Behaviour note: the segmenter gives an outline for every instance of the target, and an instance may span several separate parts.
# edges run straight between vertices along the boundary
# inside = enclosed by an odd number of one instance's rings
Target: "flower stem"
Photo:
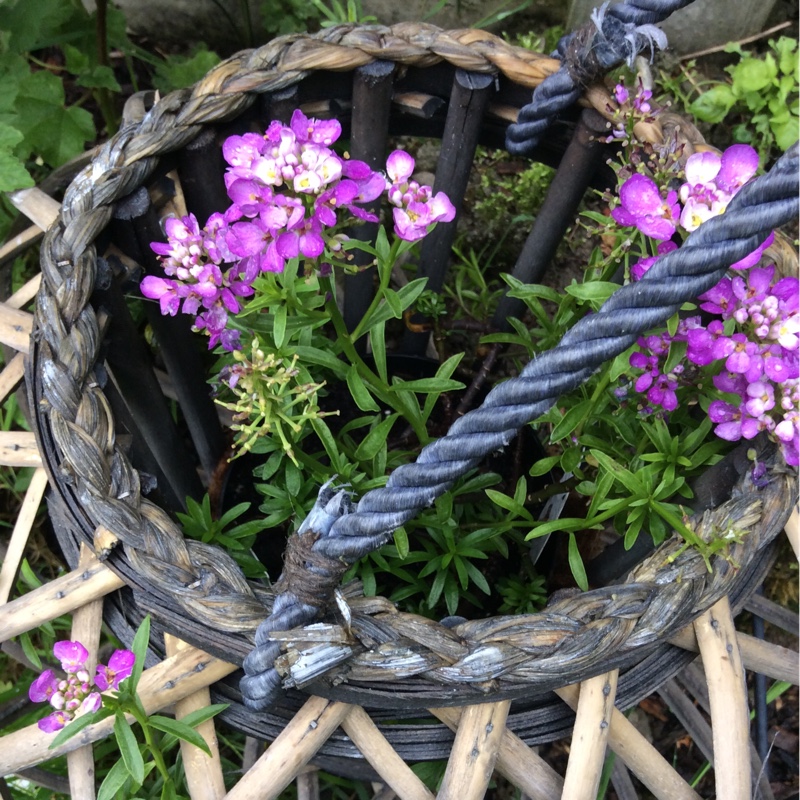
[[[379,305],[389,284],[391,277],[392,269],[397,257],[401,243],[400,238],[395,238],[392,244],[386,263],[377,265],[380,278],[379,288],[375,294],[370,305],[355,329],[350,335],[351,341],[356,342],[365,332],[364,327],[365,322],[369,320]]]

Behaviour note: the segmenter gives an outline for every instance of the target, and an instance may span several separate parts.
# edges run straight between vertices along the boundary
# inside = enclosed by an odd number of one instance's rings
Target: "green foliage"
[[[191,497],[186,497],[187,513],[176,513],[185,534],[191,538],[207,543],[215,543],[226,549],[237,562],[248,578],[260,578],[266,575],[263,565],[252,555],[252,549],[256,536],[267,527],[262,518],[234,525],[232,524],[249,510],[251,503],[241,503],[234,506],[215,519],[212,513],[210,498],[206,492],[200,504]]]
[[[730,82],[715,83],[696,98],[689,107],[689,111],[699,119],[717,125],[734,114],[743,115],[744,121],[733,128],[733,136],[736,141],[751,144],[758,150],[763,161],[773,150],[784,151],[797,140],[800,124],[798,90],[800,67],[798,63],[798,41],[787,37],[781,37],[777,41],[769,40],[770,50],[761,57],[749,54],[735,43],[728,46],[725,51],[739,54],[740,61],[726,70],[731,76]]]
[[[166,94],[173,90],[191,86],[205,76],[206,73],[219,63],[221,59],[217,53],[208,49],[205,44],[200,43],[187,55],[174,55],[165,60],[158,63],[153,78],[153,84],[162,94]]]

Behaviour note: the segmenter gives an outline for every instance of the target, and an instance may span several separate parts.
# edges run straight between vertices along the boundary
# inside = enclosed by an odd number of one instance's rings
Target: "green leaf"
[[[399,557],[402,559],[406,559],[409,553],[409,543],[408,536],[404,528],[402,527],[394,531],[394,544],[397,549]]]
[[[385,333],[385,327],[382,322],[370,328],[369,333],[371,348],[373,357],[378,374],[384,383],[388,384],[389,381],[388,376],[386,356]]]
[[[115,716],[114,725],[114,732],[121,755],[127,770],[137,784],[141,785],[144,781],[144,762],[135,736],[130,725],[122,711],[118,711]]]
[[[351,365],[347,371],[346,380],[348,388],[353,399],[360,410],[365,411],[379,411],[379,407],[367,389],[361,377],[359,376],[356,365]]]
[[[123,760],[118,760],[110,769],[102,783],[98,791],[97,800],[114,800],[121,796],[121,790],[130,775]]]
[[[596,301],[603,302],[621,287],[617,284],[612,282],[602,281],[591,281],[591,282],[580,284],[575,283],[565,287],[565,292],[581,300],[588,301]]]
[[[136,632],[131,647],[132,652],[136,655],[136,659],[130,676],[127,680],[129,689],[133,694],[135,692],[143,670],[150,637],[150,617],[148,613],[145,617]]]
[[[380,422],[370,431],[357,448],[354,455],[357,460],[368,460],[374,457],[382,447],[386,447],[386,442],[392,427],[399,415],[395,413],[390,415]]]
[[[490,489],[486,489],[485,493],[494,504],[512,513],[529,521],[533,522],[533,516],[519,503],[515,499],[495,490]]]
[[[211,754],[208,745],[201,735],[189,725],[182,721],[175,720],[161,715],[154,715],[149,717],[149,722],[150,726],[158,730],[171,735],[188,742],[201,750],[210,756]]]
[[[751,92],[760,92],[774,81],[778,73],[778,67],[772,55],[768,53],[763,59],[751,58],[744,58],[734,68],[732,72],[734,91],[739,95]]]
[[[624,467],[611,457],[599,450],[593,449],[590,452],[605,469],[612,473],[617,480],[621,483],[633,494],[639,496],[645,494],[645,488],[642,482],[629,470]]]
[[[287,309],[285,305],[279,305],[275,310],[273,325],[273,338],[276,348],[280,349],[284,342],[286,332],[287,314]]]
[[[436,377],[413,380],[408,381],[395,378],[390,390],[396,392],[404,391],[409,392],[413,392],[422,394],[435,393],[439,394],[450,391],[456,391],[465,388],[465,384],[460,381]]]
[[[172,55],[156,66],[156,73],[153,79],[153,84],[162,94],[166,94],[175,89],[191,86],[202,78],[215,66],[220,62],[220,57],[216,52],[208,50],[205,45],[200,45],[191,56],[184,56]]]
[[[86,110],[73,106],[66,109],[63,84],[56,76],[45,70],[29,74],[20,84],[14,108],[16,115],[11,122],[24,134],[24,144],[28,152],[32,151],[40,155],[51,166],[59,166],[71,158],[83,152],[86,142],[94,139],[96,133],[92,116]]]
[[[579,551],[575,534],[569,531],[568,560],[572,574],[581,590],[588,591],[588,580],[581,556]]]
[[[694,116],[703,121],[715,124],[724,120],[730,110],[736,103],[737,99],[729,85],[725,84],[719,84],[702,93],[690,106],[688,110],[690,115]]]
[[[568,409],[561,419],[554,427],[551,433],[550,438],[551,442],[557,442],[569,436],[586,418],[592,407],[592,400],[585,400]]]
[[[37,669],[41,670],[43,667],[40,657],[32,641],[28,632],[25,632],[21,634],[20,633],[19,642],[26,657],[35,665]]]

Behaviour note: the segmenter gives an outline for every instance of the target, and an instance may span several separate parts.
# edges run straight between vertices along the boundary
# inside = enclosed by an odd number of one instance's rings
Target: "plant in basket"
[[[236,454],[251,452],[264,458],[256,473],[267,528],[308,514],[321,484],[332,479],[357,495],[384,484],[388,472],[412,459],[433,437],[429,431],[439,403],[465,387],[455,376],[465,353],[448,351],[447,331],[439,329],[444,355],[433,376],[410,380],[391,374],[387,346],[425,294],[421,278],[391,287],[401,262],[414,264],[414,244],[456,213],[447,196],[413,180],[415,158],[400,149],[391,154],[382,173],[335,150],[342,129],[336,120],[312,120],[296,109],[288,126],[274,121],[264,133],[229,137],[223,148],[230,208],[211,216],[202,228],[193,216],[165,220],[166,244],[154,243],[165,274],[145,276],[140,289],[167,314],[187,313],[221,355],[213,381],[219,404],[230,412]],[[534,608],[543,603],[542,581],[527,555],[531,539],[567,532],[569,565],[578,587],[589,588],[578,535],[612,526],[630,548],[643,530],[658,544],[674,529],[706,559],[727,549],[735,530],[706,542],[686,523],[694,476],[720,460],[732,442],[764,434],[779,443],[787,463],[796,465],[798,428],[797,277],[776,275],[774,266],[760,262],[772,235],[695,304],[688,303],[661,329],[648,332],[535,422],[550,432],[550,453],[525,466],[528,474],[474,471],[393,536],[395,540],[352,567],[347,576],[360,576],[367,594],[382,593],[424,613],[453,614],[471,607],[509,611]],[[658,146],[638,144],[632,130],[660,113],[641,81],[634,89],[616,85],[612,141],[619,141],[618,189],[609,194],[610,215],[586,211],[584,228],[599,241],[581,283],[575,280],[562,291],[505,277],[512,296],[524,300],[533,323],[510,320],[515,332],[488,334],[481,343],[514,345],[530,358],[556,344],[577,319],[595,312],[620,284],[635,281],[707,219],[722,214],[728,202],[758,170],[758,155],[749,145],[735,145],[720,155],[708,149],[688,155],[675,139]],[[376,269],[377,290],[360,323],[348,331],[340,311],[341,274],[357,271],[352,254],[360,249]],[[537,493],[535,481],[553,471],[563,477],[559,490],[576,498],[570,516],[538,519],[551,488]],[[379,200],[387,199],[393,233],[381,227],[373,245],[350,236],[356,223],[379,221]],[[484,571],[505,570],[494,596]],[[513,587],[520,581],[540,588],[532,595]],[[251,557],[234,544],[231,553],[244,564]],[[762,469],[753,451],[753,475]]]

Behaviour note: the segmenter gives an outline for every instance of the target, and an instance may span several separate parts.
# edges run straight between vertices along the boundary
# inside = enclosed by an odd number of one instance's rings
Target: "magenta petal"
[[[653,180],[637,172],[625,181],[620,190],[620,198],[623,206],[634,214],[638,216],[650,213],[656,213],[662,204],[662,200],[658,188]]]
[[[248,222],[239,222],[233,224],[229,229],[226,238],[226,243],[232,254],[239,257],[255,255],[263,249],[267,233],[260,224]]]
[[[102,704],[102,698],[99,692],[92,692],[86,697],[81,705],[81,712],[91,713],[99,710]]]
[[[31,685],[29,689],[29,699],[33,702],[43,702],[47,701],[56,689],[58,684],[58,680],[53,671],[48,669],[43,672]]]
[[[411,155],[401,150],[396,150],[388,157],[386,166],[388,174],[393,183],[403,183],[409,179],[413,172],[415,165],[415,160]]]
[[[118,675],[124,672],[126,673],[125,677],[129,675],[135,663],[136,657],[132,651],[128,650],[116,650],[111,657],[108,664],[109,668],[115,671]]]
[[[725,422],[715,427],[714,431],[717,436],[728,441],[738,441],[742,437],[741,426],[741,422]]]
[[[310,231],[299,236],[299,251],[307,258],[315,258],[323,253],[324,247],[324,241],[321,235],[315,231]]]
[[[54,712],[54,713],[38,721],[37,725],[41,731],[48,733],[52,733],[61,730],[70,721],[67,715],[63,712]]]
[[[88,652],[84,646],[79,642],[75,641],[60,641],[54,644],[53,651],[55,657],[61,661],[62,667],[66,672],[75,672],[84,665],[88,657]]]
[[[637,217],[622,207],[619,206],[612,209],[610,213],[613,219],[621,226],[635,226],[637,221]]]
[[[667,240],[673,235],[676,229],[674,223],[663,217],[648,214],[648,215],[638,218],[636,224],[640,231],[646,235],[659,240]]]
[[[299,242],[299,236],[293,232],[287,232],[277,237],[276,242],[276,248],[279,255],[285,259],[296,257],[300,253]]]
[[[727,148],[722,155],[720,168],[716,178],[716,184],[728,192],[735,192],[745,183],[753,177],[758,169],[759,163],[758,153],[750,145],[742,144],[737,144]]]

